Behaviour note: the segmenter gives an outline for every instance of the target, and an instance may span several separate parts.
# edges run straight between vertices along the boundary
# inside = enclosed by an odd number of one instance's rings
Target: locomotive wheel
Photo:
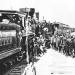
[[[17,56],[16,60],[19,62],[22,60],[22,56]]]
[[[16,57],[16,61],[19,62],[23,59],[23,55],[21,54],[22,55],[17,55]]]

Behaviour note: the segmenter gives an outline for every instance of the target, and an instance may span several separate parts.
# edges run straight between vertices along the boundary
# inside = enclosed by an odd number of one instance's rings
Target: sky
[[[25,8],[26,7],[31,8],[35,8],[37,12],[38,10],[40,14],[40,20],[42,20],[44,15],[44,19],[48,21],[52,22],[56,22],[54,21],[59,22],[70,25],[71,27],[75,27],[75,0],[1,0],[0,3],[0,9],[3,10],[1,9],[8,10],[6,9],[10,10],[14,9],[12,10],[19,10],[19,8]]]

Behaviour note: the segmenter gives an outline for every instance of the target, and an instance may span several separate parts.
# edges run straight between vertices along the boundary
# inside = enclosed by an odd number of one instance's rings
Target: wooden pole
[[[29,65],[29,59],[28,48],[28,29],[29,31],[28,26],[28,21],[27,19],[26,26],[26,50],[27,62]]]

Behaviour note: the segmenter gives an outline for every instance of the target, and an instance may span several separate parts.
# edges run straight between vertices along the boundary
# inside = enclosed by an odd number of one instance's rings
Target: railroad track
[[[13,67],[7,72],[4,74],[2,75],[21,75],[22,74],[24,70],[27,65],[26,64],[26,60],[24,59],[23,61]]]
[[[26,69],[30,67],[26,67],[28,66],[26,62],[26,59],[23,60],[23,61],[16,65],[10,70],[6,73],[3,75],[24,75]],[[41,58],[39,57],[35,59],[34,58],[34,62],[36,62]],[[33,70],[35,71],[35,69],[34,65],[33,68],[32,66]],[[34,71],[34,73],[33,75],[37,75],[36,74]]]

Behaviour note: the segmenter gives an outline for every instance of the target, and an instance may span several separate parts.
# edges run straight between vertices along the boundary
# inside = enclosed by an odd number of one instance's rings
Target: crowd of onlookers
[[[40,56],[44,54],[46,52],[47,48],[51,48],[50,47],[51,40],[50,39],[52,35],[52,33],[49,33],[49,26],[48,28],[49,24],[46,22],[42,23],[38,23],[36,26],[35,32],[34,43],[34,55],[36,56]]]
[[[68,35],[63,36],[65,35],[63,34],[60,36],[57,35],[52,38],[53,39],[52,42],[52,47],[56,50],[65,54],[65,55],[75,57],[75,36],[71,36],[70,33],[68,37]],[[55,41],[54,42],[54,40],[55,40]]]
[[[49,26],[47,30],[47,28],[43,26],[45,24],[46,26],[47,24],[48,23],[44,23],[43,25],[40,26],[42,26],[40,31],[39,31],[38,35],[36,34],[35,42],[35,46],[34,46],[36,54],[36,55],[40,55],[45,53],[47,49],[48,48],[52,48],[57,51],[60,52],[61,52],[67,56],[70,56],[75,57],[75,36],[72,35],[72,37],[70,32],[69,29],[67,33],[67,29],[65,33],[63,32],[62,34],[61,32],[59,36],[59,34],[55,34],[57,31],[54,30],[54,35],[51,30],[51,32],[47,31],[49,30]],[[40,28],[39,27],[39,29],[40,29]]]
[[[32,39],[30,39],[28,43],[29,43],[28,48],[29,59],[32,61],[32,58],[36,58],[35,57],[44,55],[47,51],[48,49],[53,48],[53,50],[55,50],[66,55],[67,56],[75,57],[75,35],[71,35],[72,32],[70,31],[71,30],[66,28],[66,29],[61,28],[63,29],[59,29],[59,25],[57,24],[49,23],[45,21],[45,22],[32,23],[32,27],[33,33],[35,33],[33,36],[33,38],[31,35],[30,38],[32,37]],[[21,47],[24,48],[25,48],[25,46]],[[33,41],[31,40],[33,39]]]

